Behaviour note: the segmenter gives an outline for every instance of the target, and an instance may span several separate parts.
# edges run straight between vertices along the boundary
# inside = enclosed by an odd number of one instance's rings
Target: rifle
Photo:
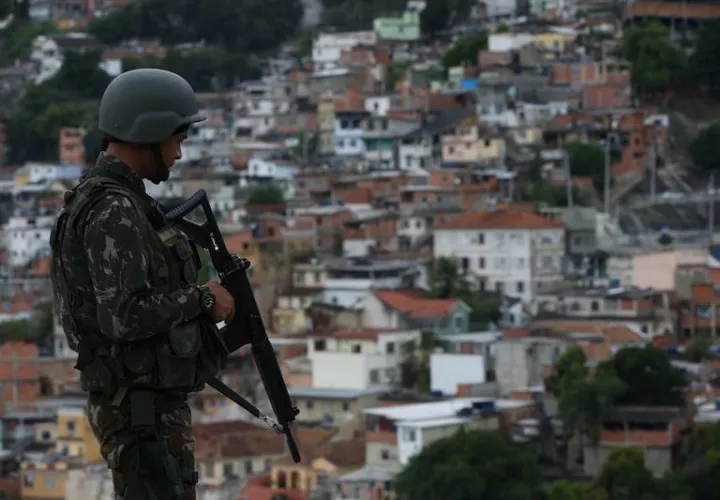
[[[230,254],[227,249],[205,191],[201,189],[166,214],[167,219],[201,247],[207,249],[222,284],[235,299],[235,315],[231,323],[221,329],[222,337],[228,352],[232,352],[247,344],[251,344],[251,351],[275,415],[277,422],[261,412],[257,407],[215,377],[206,382],[223,395],[285,436],[289,451],[295,463],[299,463],[301,459],[290,425],[299,413],[298,409],[294,407],[277,361],[274,349],[267,335],[247,273],[250,262],[236,255]],[[203,209],[206,222],[200,223],[189,221],[185,217],[199,207]]]

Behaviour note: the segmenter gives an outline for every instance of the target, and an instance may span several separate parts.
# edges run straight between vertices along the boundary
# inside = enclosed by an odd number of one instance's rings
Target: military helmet
[[[99,129],[108,136],[127,143],[149,145],[162,143],[170,137],[180,128],[207,119],[199,111],[194,90],[186,80],[175,73],[159,69],[134,69],[119,75],[106,88],[101,101],[99,115]]]

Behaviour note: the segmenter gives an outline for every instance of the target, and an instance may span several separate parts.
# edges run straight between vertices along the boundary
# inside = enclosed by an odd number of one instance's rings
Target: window
[[[342,410],[345,411],[349,411],[350,407],[350,404],[347,402],[343,402],[342,405]]]
[[[591,311],[596,312],[599,310],[599,303],[596,301],[592,301],[591,304]]]
[[[312,410],[314,407],[314,401],[310,400],[309,399],[306,403],[306,407],[308,410]]]
[[[212,462],[210,462],[205,465],[205,476],[208,478],[213,478],[214,476],[215,468],[215,464]]]
[[[246,476],[247,475],[249,475],[253,473],[253,462],[250,460],[246,460],[244,464],[244,468]]]
[[[25,472],[23,475],[23,481],[24,487],[29,488],[33,488],[34,486],[34,473],[30,472]]]
[[[402,440],[408,442],[414,442],[416,439],[416,432],[414,429],[402,428]]]
[[[326,349],[326,340],[324,339],[315,339],[314,344],[314,350],[317,351],[325,351]]]
[[[383,449],[382,451],[381,449],[381,459],[384,460],[389,460],[390,458],[390,454],[388,450],[387,449]]]
[[[351,349],[352,352],[355,353],[361,353],[362,349],[361,345],[359,344],[354,344]]]
[[[543,268],[552,268],[553,266],[553,257],[551,256],[544,256],[542,257],[541,266]]]
[[[518,282],[517,283],[517,292],[519,293],[523,293],[524,291],[524,282],[520,281]]]
[[[75,421],[71,420],[67,421],[67,430],[69,435],[74,435],[75,431]]]
[[[496,291],[502,293],[504,290],[504,283],[501,281],[499,281],[495,283],[495,285]]]
[[[231,477],[235,474],[233,472],[233,468],[232,464],[227,463],[223,465],[223,475],[226,479]]]
[[[321,282],[321,274],[319,271],[315,271],[317,272],[314,272],[314,276],[315,282],[316,284]],[[321,222],[319,219],[319,223]]]
[[[374,369],[370,371],[370,383],[373,384],[378,384],[379,382],[379,371],[376,369]]]
[[[478,260],[478,266],[480,269],[484,269],[485,267],[485,259],[484,257],[480,257]]]
[[[457,329],[462,329],[464,325],[464,319],[461,315],[457,315],[454,319],[455,327]]]
[[[51,433],[48,431],[43,431],[41,435],[41,440],[44,441],[50,441],[51,439]]]
[[[56,485],[56,478],[55,476],[51,474],[47,474],[44,478],[44,487],[49,490],[51,490],[55,489]]]
[[[485,241],[484,233],[479,233],[478,236],[478,244],[480,245],[484,245]]]
[[[386,353],[389,354],[394,354],[395,352],[395,346],[394,342],[388,342],[386,345]]]
[[[469,259],[465,257],[464,256],[461,260],[462,271],[465,272],[468,270],[469,266]]]

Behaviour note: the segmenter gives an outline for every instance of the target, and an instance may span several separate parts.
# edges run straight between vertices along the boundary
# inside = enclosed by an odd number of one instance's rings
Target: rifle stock
[[[276,357],[274,349],[267,335],[261,316],[247,273],[249,262],[228,252],[205,191],[200,189],[187,200],[167,213],[166,217],[177,227],[188,235],[194,242],[208,251],[222,284],[235,299],[235,315],[233,321],[222,329],[222,336],[228,351],[232,352],[250,343],[252,354],[277,420],[277,429],[284,434],[290,452],[295,462],[300,462],[300,455],[290,425],[300,412],[293,405]],[[203,209],[206,222],[200,223],[188,221],[185,217],[199,207]],[[238,401],[236,397],[223,394],[247,409],[246,405]]]

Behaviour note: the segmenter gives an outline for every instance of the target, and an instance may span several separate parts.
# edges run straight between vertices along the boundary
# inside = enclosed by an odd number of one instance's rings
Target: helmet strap
[[[167,181],[169,177],[169,169],[165,163],[163,158],[161,149],[160,144],[150,145],[150,149],[153,155],[155,166],[155,170],[152,176],[147,178],[154,184],[158,184],[161,182]]]

